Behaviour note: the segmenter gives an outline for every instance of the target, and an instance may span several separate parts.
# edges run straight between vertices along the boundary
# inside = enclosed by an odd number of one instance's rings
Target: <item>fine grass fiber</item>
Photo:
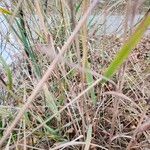
[[[0,1],[0,27],[0,46],[1,50],[0,61],[0,149],[17,149],[58,150],[62,149],[71,150],[98,150],[96,149],[128,150],[132,149],[143,150],[149,149],[150,125],[149,117],[150,113],[150,39],[149,31],[150,23],[149,0],[137,1],[111,0],[102,2],[98,0],[49,0],[37,0],[35,1],[27,0]],[[115,22],[107,23],[115,16],[120,17],[121,21],[115,31],[110,31]],[[141,18],[136,20],[137,15]]]

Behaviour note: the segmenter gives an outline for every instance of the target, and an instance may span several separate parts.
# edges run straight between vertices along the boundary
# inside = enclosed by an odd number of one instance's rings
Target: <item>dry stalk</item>
[[[60,60],[61,57],[70,45],[74,39],[76,35],[86,20],[88,16],[89,16],[91,11],[93,10],[96,5],[98,1],[99,0],[94,0],[91,4],[87,10],[84,14],[82,18],[79,22],[69,38],[68,39],[67,41],[62,48],[60,52],[53,61],[42,78],[37,85],[33,90],[31,94],[27,100],[27,101],[20,111],[19,111],[18,115],[17,115],[12,123],[6,130],[3,136],[0,141],[0,146],[1,148],[3,144],[8,137],[11,133],[17,124],[24,114],[25,112],[28,108],[32,102],[35,97],[41,89],[44,84],[47,80],[48,78],[51,74],[57,64]]]

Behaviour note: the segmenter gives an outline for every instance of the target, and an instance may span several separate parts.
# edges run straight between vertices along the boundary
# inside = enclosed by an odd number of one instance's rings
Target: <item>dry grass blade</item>
[[[38,17],[39,15],[40,21],[40,26],[42,27],[39,27],[43,30],[41,31],[44,31],[44,36],[47,37],[48,31],[46,27],[44,22],[44,18],[40,7],[41,4],[40,4],[39,0],[37,0],[36,2],[35,0],[35,5],[37,12]]]
[[[88,86],[88,88],[87,88],[83,91],[76,97],[70,102],[67,104],[61,109],[56,113],[54,114],[49,118],[43,122],[30,133],[25,137],[27,137],[31,135],[33,134],[31,133],[33,133],[43,126],[49,121],[51,120],[56,116],[62,112],[68,107],[74,103],[81,97],[95,86],[99,83],[101,83],[99,82],[103,79],[101,78],[97,79],[92,85]]]
[[[69,146],[81,145],[85,145],[87,143],[83,142],[79,142],[73,141],[75,142],[69,142],[61,145],[56,148],[50,149],[48,150],[60,150],[58,149],[65,147],[66,146],[70,147]],[[108,149],[102,146],[96,144],[90,143],[90,146],[92,146],[96,148],[100,148],[102,150],[108,150]]]
[[[1,148],[3,144],[13,130],[16,125],[24,114],[24,113],[32,102],[35,97],[39,91],[42,87],[45,82],[48,78],[59,61],[60,58],[67,49],[70,44],[71,44],[75,37],[78,32],[86,20],[90,13],[96,5],[98,1],[99,0],[94,0],[85,13],[82,18],[79,22],[78,24],[71,35],[68,39],[67,41],[62,48],[60,53],[57,56],[49,67],[45,74],[44,75],[35,88],[32,93],[30,97],[28,98],[26,103],[16,117],[10,126],[8,127],[0,141],[0,146]]]
[[[149,53],[150,47],[150,9],[149,11],[150,0],[127,1],[123,0],[98,1],[94,0],[29,0],[8,0],[6,1],[0,1],[0,6],[13,13],[12,14],[2,13],[0,8],[0,86],[0,149],[50,149],[54,150],[71,149],[93,150],[98,149],[149,149],[150,123],[150,91],[150,75],[149,71],[150,61],[150,57]]]
[[[65,148],[69,146],[78,140],[82,139],[83,137],[83,135],[80,135],[80,136],[73,140],[59,145],[59,146],[54,147],[56,148],[52,148],[49,150],[56,150],[61,148]]]
[[[88,131],[87,134],[87,138],[85,142],[86,143],[85,146],[84,150],[89,150],[90,149],[90,145],[92,138],[92,125],[89,125]]]
[[[68,142],[60,145],[54,148],[48,149],[51,150],[59,150],[60,148],[64,148],[63,149],[70,146],[79,145],[86,145],[86,142],[77,142],[77,140],[73,140],[73,141]],[[90,143],[89,147],[90,146],[91,146],[99,148],[103,150],[104,149],[105,150],[109,150],[106,148],[96,144]],[[81,137],[82,137],[82,136],[81,135]],[[88,148],[88,150],[89,150],[89,149]]]
[[[83,59],[82,57],[83,62],[82,60],[82,65],[84,69],[87,67],[88,57],[88,48],[87,43],[88,45],[88,39],[86,38],[88,38],[87,34],[88,36],[87,23],[87,19],[83,26],[81,34],[82,40],[83,54]],[[83,0],[83,12],[85,12],[87,8],[88,4],[88,0]],[[85,80],[85,74],[83,74],[82,77],[83,83]]]
[[[107,94],[113,95],[124,99],[127,100],[137,108],[142,112],[143,112],[141,108],[138,106],[140,105],[138,105],[131,99],[125,95],[121,93],[113,91],[108,91],[110,92],[105,92],[103,93],[104,95]]]
[[[138,132],[142,132],[146,131],[150,129],[150,120],[148,120],[148,121],[144,123],[139,127]]]
[[[134,141],[135,141],[137,133],[138,133],[139,129],[142,125],[142,123],[146,115],[146,112],[143,112],[141,115],[141,117],[136,128],[132,137],[126,149],[126,150],[130,150],[133,148],[131,148]]]

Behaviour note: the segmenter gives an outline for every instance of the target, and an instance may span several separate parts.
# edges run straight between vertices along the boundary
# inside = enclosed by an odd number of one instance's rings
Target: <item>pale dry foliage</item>
[[[128,0],[108,1],[102,3],[97,0],[78,0],[74,1],[70,0],[38,0],[34,1],[30,0],[15,0],[9,3],[1,1],[2,5],[14,12],[13,15],[4,17],[8,22],[7,35],[1,28],[1,43],[5,43],[10,46],[6,47],[6,51],[11,51],[9,55],[13,62],[9,66],[12,71],[12,76],[13,82],[12,89],[7,85],[8,81],[7,73],[8,69],[2,65],[0,82],[1,85],[0,90],[0,146],[5,149],[21,149],[25,150],[30,149],[45,150],[50,149],[55,150],[59,149],[72,150],[80,149],[89,150],[105,149],[120,150],[128,149],[145,150],[150,149],[150,106],[150,38],[148,32],[133,51],[129,58],[115,76],[104,83],[100,83],[104,76],[102,75],[113,59],[116,53],[126,41],[135,29],[134,20],[137,13],[145,13],[147,7],[143,4],[144,0],[132,1]],[[119,35],[115,31],[112,35],[107,34],[108,27],[105,21],[115,14],[123,16]],[[19,22],[21,27],[19,28]]]

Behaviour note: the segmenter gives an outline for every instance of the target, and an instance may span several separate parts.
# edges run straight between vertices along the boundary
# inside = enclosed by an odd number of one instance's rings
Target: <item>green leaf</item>
[[[88,86],[91,86],[94,82],[93,75],[91,73],[87,72],[86,74],[86,78]],[[92,101],[95,105],[96,103],[96,95],[94,90],[94,86],[93,88],[91,88],[90,92],[89,90],[91,97]],[[90,63],[87,63],[87,67],[90,68]]]
[[[12,14],[13,13],[8,10],[1,7],[0,8],[0,12],[3,14],[12,15]]]
[[[43,88],[45,94],[47,105],[48,103],[48,106],[50,109],[54,114],[57,113],[58,115],[56,117],[59,122],[61,120],[60,113],[58,113],[58,108],[55,102],[56,102],[56,99],[53,94],[49,91],[47,86],[45,84]]]
[[[132,35],[122,47],[119,52],[118,52],[116,56],[107,69],[104,74],[105,77],[109,78],[113,76],[119,69],[124,62],[128,57],[132,51],[141,39],[143,35],[147,29],[150,25],[150,12],[148,12],[144,17],[144,18],[138,26],[134,33]]]

